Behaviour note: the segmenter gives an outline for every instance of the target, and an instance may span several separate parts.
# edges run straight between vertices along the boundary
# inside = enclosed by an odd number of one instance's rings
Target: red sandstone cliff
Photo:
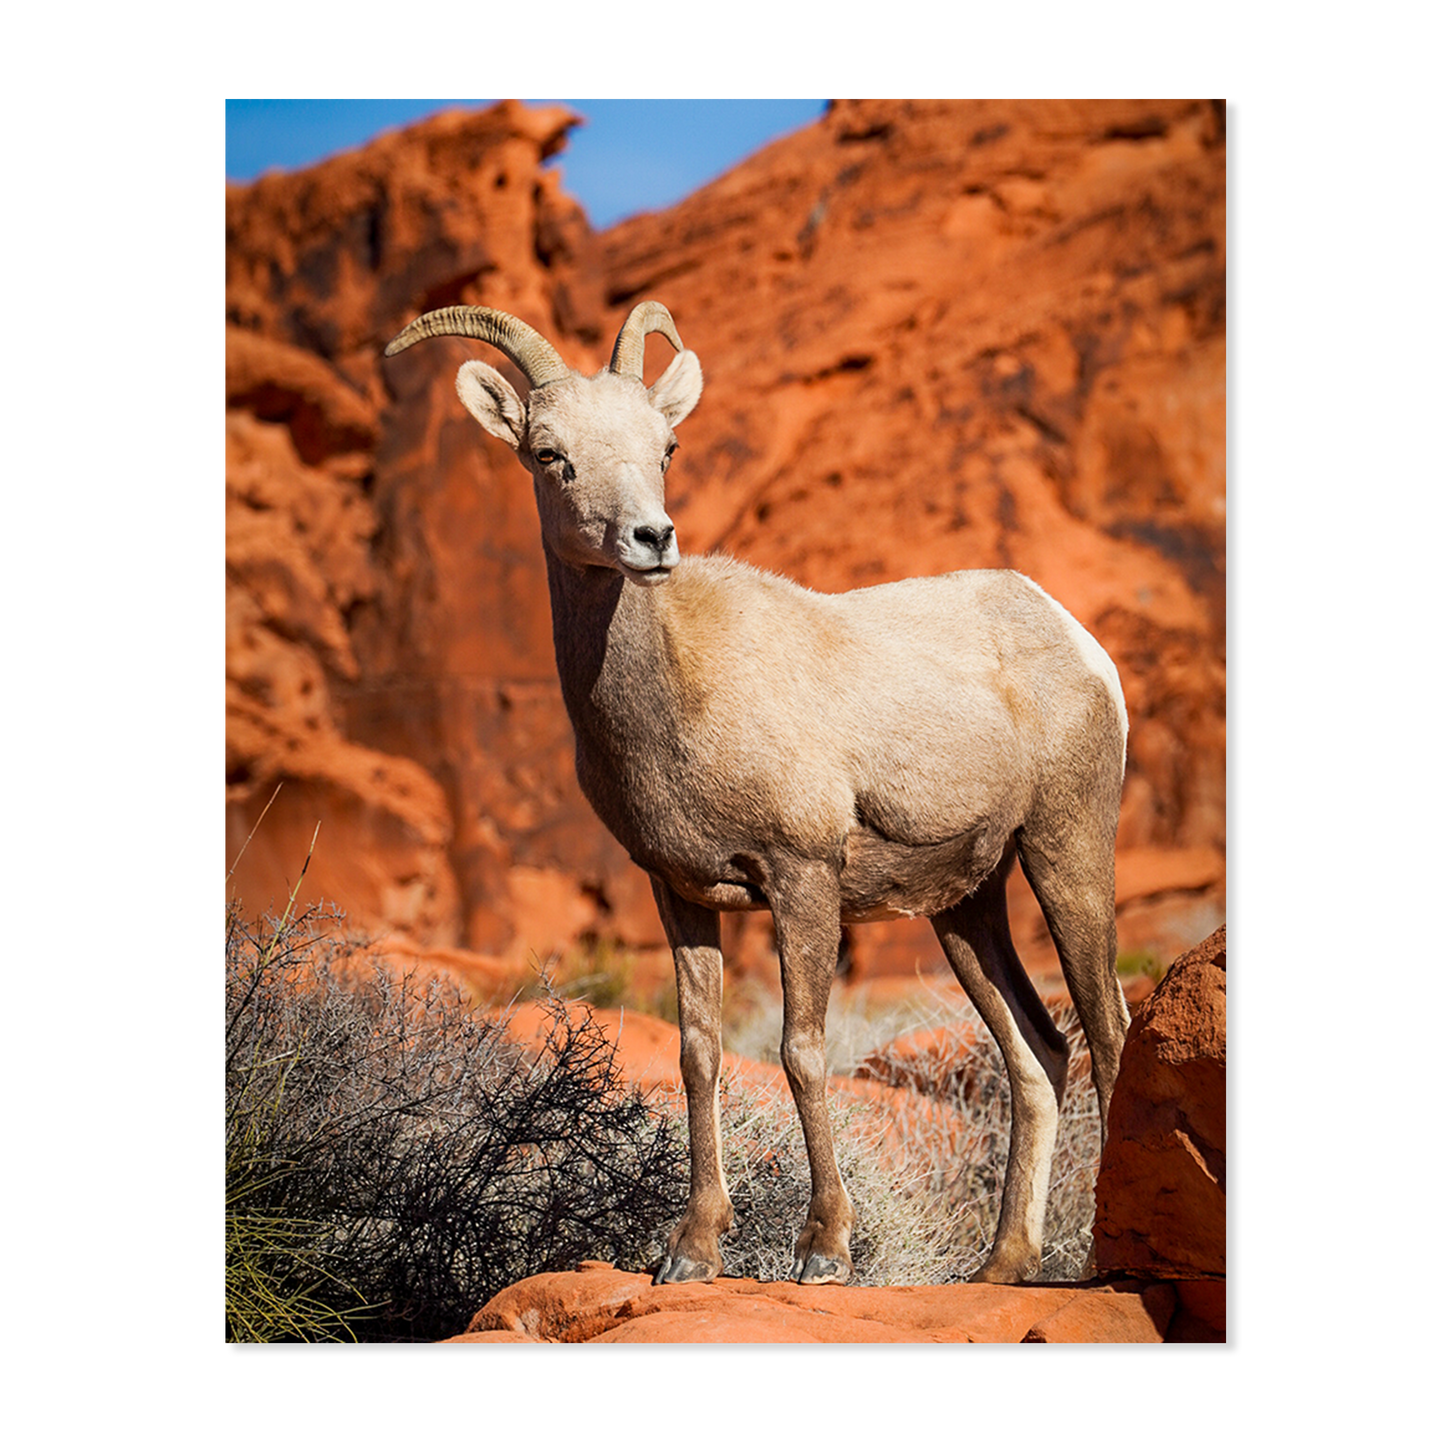
[[[306,889],[341,903],[358,923],[497,954],[544,953],[588,932],[644,944],[660,939],[645,881],[592,818],[572,778],[570,737],[553,668],[544,571],[528,481],[511,454],[461,412],[451,378],[475,346],[439,341],[382,365],[380,348],[417,311],[459,300],[501,306],[540,327],[575,365],[600,366],[626,308],[647,295],[668,304],[708,380],[669,479],[670,508],[686,550],[725,549],[825,590],[968,566],[1014,566],[1034,577],[1089,625],[1119,663],[1132,721],[1120,841],[1121,942],[1171,956],[1222,918],[1224,815],[1224,155],[1221,111],[1206,102],[847,102],[666,212],[635,218],[598,237],[544,161],[563,147],[572,116],[514,105],[436,118],[300,173],[227,189],[227,865],[281,780],[285,783],[231,881],[252,910],[283,900],[322,821]],[[930,952],[928,937],[879,924],[870,954]]]

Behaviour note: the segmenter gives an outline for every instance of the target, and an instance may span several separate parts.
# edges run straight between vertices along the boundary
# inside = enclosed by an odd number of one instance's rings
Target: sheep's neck
[[[580,569],[558,560],[548,550],[547,559],[556,658],[564,699],[578,741],[580,773],[587,758],[612,770],[623,770],[641,749],[667,748],[666,739],[676,737],[678,718],[658,600],[659,589],[630,584],[620,573],[606,568]]]
[[[700,562],[686,557],[669,578],[655,586],[638,585],[607,569],[579,570],[557,560],[548,550],[548,565],[556,656],[563,693],[576,738],[576,766],[579,785],[601,821],[640,867],[684,897],[712,909],[756,909],[766,900],[746,861],[757,853],[733,815],[728,784],[718,782],[708,749],[706,666],[698,671],[697,633],[717,630],[719,609],[698,608],[699,591],[706,595],[706,576]]]

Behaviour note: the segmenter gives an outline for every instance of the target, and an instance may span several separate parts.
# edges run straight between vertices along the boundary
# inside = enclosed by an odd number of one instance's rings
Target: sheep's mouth
[[[623,563],[622,565],[625,575],[634,581],[646,586],[656,585],[666,579],[672,570],[672,565],[662,564],[647,569],[639,568]]]

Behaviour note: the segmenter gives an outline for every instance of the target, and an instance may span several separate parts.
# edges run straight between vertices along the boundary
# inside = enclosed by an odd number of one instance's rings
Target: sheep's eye
[[[545,448],[537,450],[534,454],[536,460],[544,466],[548,466],[561,460],[561,454],[555,450]]]
[[[677,443],[673,442],[667,448],[661,460],[661,470],[665,473],[668,469],[675,453],[677,449]]]

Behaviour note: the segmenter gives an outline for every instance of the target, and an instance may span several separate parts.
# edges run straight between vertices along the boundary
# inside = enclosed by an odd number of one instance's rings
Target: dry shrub
[[[437,1339],[460,1331],[476,1308],[508,1283],[596,1255],[642,1269],[649,1244],[681,1210],[685,1196],[685,1144],[674,1120],[654,1114],[620,1078],[609,1039],[588,1015],[573,1019],[559,1002],[541,1056],[528,1056],[509,1040],[503,1025],[470,1012],[456,989],[439,980],[340,965],[332,934],[337,920],[316,914],[252,928],[233,910],[228,916],[226,956],[227,1222],[227,1338],[232,1340]]]

